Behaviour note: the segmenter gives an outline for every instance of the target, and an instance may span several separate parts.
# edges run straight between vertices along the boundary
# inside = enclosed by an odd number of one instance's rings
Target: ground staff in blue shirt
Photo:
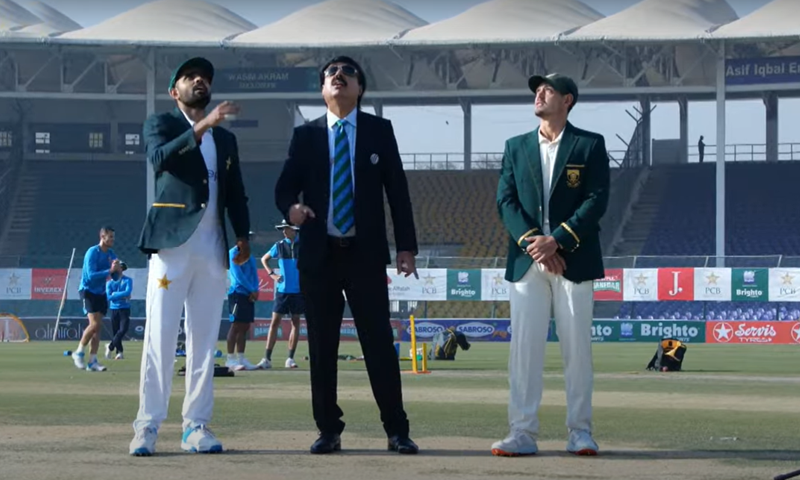
[[[238,245],[229,251],[230,261],[229,275],[230,285],[228,293],[229,316],[231,324],[227,338],[227,350],[228,355],[226,365],[230,370],[252,370],[257,368],[248,361],[244,355],[247,335],[255,316],[255,303],[258,299],[259,293],[259,281],[256,260],[251,255],[243,265],[237,265],[233,260],[239,253]]]
[[[111,280],[106,283],[106,294],[109,304],[114,336],[112,340],[106,347],[105,355],[106,359],[111,359],[114,352],[116,352],[115,360],[119,360],[123,359],[123,348],[122,341],[128,331],[130,320],[130,300],[132,295],[133,283],[132,278],[125,276],[123,272],[128,269],[126,263],[120,263],[122,272],[118,272],[111,275]]]
[[[257,366],[264,368],[271,368],[271,354],[277,339],[278,330],[282,322],[283,315],[287,314],[291,315],[292,328],[289,338],[288,358],[285,363],[285,368],[297,368],[294,356],[299,338],[299,326],[300,316],[305,313],[305,305],[303,297],[300,292],[299,277],[296,261],[297,228],[284,221],[274,227],[278,230],[283,230],[284,239],[275,243],[271,249],[262,257],[261,261],[264,267],[275,282],[275,298],[272,319],[268,335],[265,356]],[[279,274],[275,273],[268,263],[273,258],[278,260]]]
[[[83,309],[89,320],[89,324],[83,333],[82,337],[76,350],[72,355],[75,366],[80,369],[85,369],[89,371],[103,371],[107,368],[99,363],[96,356],[99,349],[102,321],[108,310],[108,304],[105,287],[108,277],[113,274],[121,272],[121,264],[111,248],[114,244],[115,236],[114,229],[107,226],[100,229],[100,243],[88,249],[84,258],[79,293],[83,302]],[[85,364],[85,348],[91,342],[89,364]]]

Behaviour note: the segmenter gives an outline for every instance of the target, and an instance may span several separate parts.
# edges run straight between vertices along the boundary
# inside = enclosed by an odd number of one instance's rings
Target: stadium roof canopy
[[[721,39],[760,39],[773,38],[800,37],[800,27],[798,23],[800,16],[800,1],[794,0],[775,0],[737,21],[728,24],[715,31],[712,36]]]
[[[0,0],[0,37],[7,38],[45,37],[70,31],[81,29],[80,25],[62,13],[47,5],[37,1],[28,1],[29,9],[24,8],[11,0]]]
[[[738,16],[726,0],[644,0],[620,12],[585,26],[566,36],[564,41],[642,41],[696,40],[706,37],[717,28],[727,23],[737,20]]]
[[[550,42],[555,40],[561,35],[603,18],[603,15],[578,0],[491,0],[477,5],[454,17],[410,31],[392,43],[402,45],[416,45],[449,46],[471,44]]]
[[[396,4],[379,0],[329,0],[302,9],[278,21],[258,29],[239,35],[226,43],[232,46],[269,47],[324,47],[377,45],[384,44],[411,29],[427,25],[427,22]]]
[[[178,44],[198,46],[220,46],[225,39],[256,28],[254,24],[225,8],[202,0],[158,0],[140,6],[89,28],[66,33],[57,38],[68,40],[71,43],[98,44],[145,44],[166,45]]]
[[[800,14],[800,0],[775,0],[740,20],[726,0],[643,0],[616,14],[604,17],[579,0],[488,0],[452,18],[431,24],[388,0],[324,0],[260,28],[224,7],[201,0],[155,0],[92,27],[75,30],[76,24],[49,7],[41,6],[34,14],[10,0],[0,0],[0,41],[12,43],[16,41],[66,44],[204,47],[245,47],[276,50],[315,48],[394,46],[453,46],[530,44],[618,42],[649,44],[721,39],[739,40],[800,39],[800,25],[795,20]],[[53,14],[41,13],[45,7]],[[72,31],[60,34],[65,28]],[[57,0],[43,0],[52,4]]]

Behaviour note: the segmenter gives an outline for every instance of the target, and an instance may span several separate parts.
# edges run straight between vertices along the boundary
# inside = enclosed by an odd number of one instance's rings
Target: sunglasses
[[[351,77],[355,77],[358,72],[356,68],[350,65],[334,65],[327,68],[324,73],[327,77],[331,77],[336,75],[340,71],[346,76]]]

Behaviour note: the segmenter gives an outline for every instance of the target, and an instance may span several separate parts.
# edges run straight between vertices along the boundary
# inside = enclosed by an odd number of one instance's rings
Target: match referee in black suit
[[[416,275],[417,242],[408,187],[391,122],[360,111],[360,102],[366,87],[365,73],[352,58],[337,57],[323,67],[320,73],[321,91],[328,108],[327,114],[312,122],[295,128],[284,167],[276,185],[275,195],[278,208],[292,224],[299,225],[298,260],[301,290],[305,299],[311,374],[313,414],[321,436],[311,447],[311,453],[329,453],[341,449],[340,435],[344,428],[343,413],[337,404],[337,357],[345,294],[353,315],[373,392],[379,407],[390,450],[402,453],[418,453],[418,447],[409,437],[409,423],[403,406],[400,370],[390,322],[386,267],[391,261],[385,225],[384,190],[388,199],[395,232],[398,272]]]

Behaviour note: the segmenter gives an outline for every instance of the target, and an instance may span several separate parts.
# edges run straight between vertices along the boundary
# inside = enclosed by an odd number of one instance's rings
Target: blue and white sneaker
[[[101,364],[96,360],[94,360],[87,365],[86,368],[87,371],[95,371],[99,372],[106,371],[107,368]]]
[[[182,437],[181,448],[185,451],[191,453],[221,453],[223,449],[221,442],[215,436],[207,426],[202,424],[188,427],[184,432]]]
[[[137,431],[134,438],[130,444],[130,455],[135,456],[151,456],[155,453],[155,449],[157,437],[157,430],[151,427],[147,427]]]
[[[574,430],[569,432],[569,435],[567,447],[567,451],[570,453],[581,456],[594,456],[598,454],[599,450],[598,446],[589,432],[581,430]]]
[[[84,360],[85,358],[85,353],[83,352],[73,352],[72,355],[71,354],[75,367],[82,370],[86,368],[86,365]]]

